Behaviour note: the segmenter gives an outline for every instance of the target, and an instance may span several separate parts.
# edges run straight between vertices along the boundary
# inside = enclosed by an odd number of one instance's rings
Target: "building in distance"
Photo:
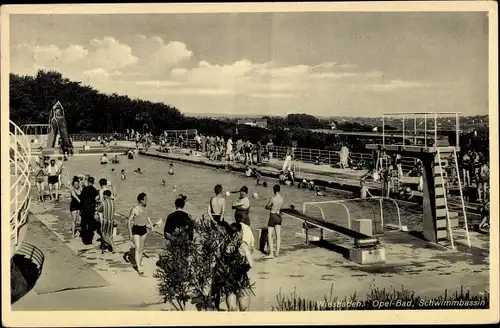
[[[267,120],[263,119],[242,119],[238,120],[238,125],[247,125],[251,126],[256,127],[267,129],[268,124]]]

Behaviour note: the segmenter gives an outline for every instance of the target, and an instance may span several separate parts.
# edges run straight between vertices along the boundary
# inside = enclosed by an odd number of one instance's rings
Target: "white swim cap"
[[[258,193],[254,192],[253,194],[253,198],[258,198]]]
[[[232,194],[228,191],[226,191],[225,195],[228,196],[230,196]]]

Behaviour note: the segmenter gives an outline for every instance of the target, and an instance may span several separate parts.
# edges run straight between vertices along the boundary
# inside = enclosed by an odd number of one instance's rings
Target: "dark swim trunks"
[[[146,226],[137,225],[133,225],[132,230],[132,234],[135,235],[143,236],[144,235],[147,233],[147,229]]]
[[[59,181],[59,176],[55,175],[57,176],[49,176],[48,179],[48,183],[51,184],[57,184]]]
[[[267,226],[270,227],[274,227],[277,225],[281,225],[282,223],[282,218],[280,214],[272,213],[270,213],[269,220]]]

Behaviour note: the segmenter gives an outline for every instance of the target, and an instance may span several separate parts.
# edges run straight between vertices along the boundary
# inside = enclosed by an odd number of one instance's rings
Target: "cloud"
[[[90,44],[95,48],[89,54],[86,66],[91,67],[104,67],[109,70],[123,69],[128,66],[136,64],[140,59],[132,54],[132,48],[129,46],[120,42],[112,37],[107,36],[102,39],[91,39]]]
[[[19,44],[11,47],[11,71],[20,74],[34,74],[39,69],[55,69],[71,79],[81,81],[98,89],[103,92],[125,94],[129,96],[170,103],[174,100],[182,106],[193,106],[195,99],[202,99],[227,108],[254,106],[262,108],[267,99],[286,107],[286,111],[304,111],[301,106],[310,106],[314,102],[318,108],[326,108],[330,102],[348,112],[350,105],[371,106],[376,97],[382,97],[387,94],[426,88],[432,84],[422,81],[406,81],[402,79],[387,79],[381,70],[362,70],[356,64],[327,61],[315,64],[297,64],[289,65],[277,61],[257,62],[244,58],[223,64],[214,63],[202,58],[195,62],[195,55],[184,42],[172,40],[164,40],[157,36],[134,35],[120,40],[113,37],[93,38],[86,44],[71,44],[63,46]],[[244,97],[245,101],[237,104],[234,97]]]
[[[368,88],[373,91],[378,92],[389,92],[394,91],[398,89],[419,89],[433,86],[431,85],[433,84],[416,81],[407,81],[395,80],[391,80],[384,83],[371,84]]]

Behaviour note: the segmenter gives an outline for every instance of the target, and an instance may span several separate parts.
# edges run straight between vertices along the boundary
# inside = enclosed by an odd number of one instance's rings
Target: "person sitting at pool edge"
[[[110,161],[109,160],[107,156],[107,154],[103,154],[100,160],[100,163],[102,164],[106,164]]]
[[[364,199],[368,197],[366,196],[373,197],[373,196],[370,192],[368,188],[365,184],[365,180],[362,179],[360,182],[360,197]]]
[[[247,225],[248,226],[250,226],[250,220],[249,216],[250,206],[250,202],[248,196],[248,189],[246,186],[242,186],[239,191],[240,195],[239,199],[235,200],[232,205],[232,209],[236,210],[235,211],[235,221],[237,222],[241,222]]]

